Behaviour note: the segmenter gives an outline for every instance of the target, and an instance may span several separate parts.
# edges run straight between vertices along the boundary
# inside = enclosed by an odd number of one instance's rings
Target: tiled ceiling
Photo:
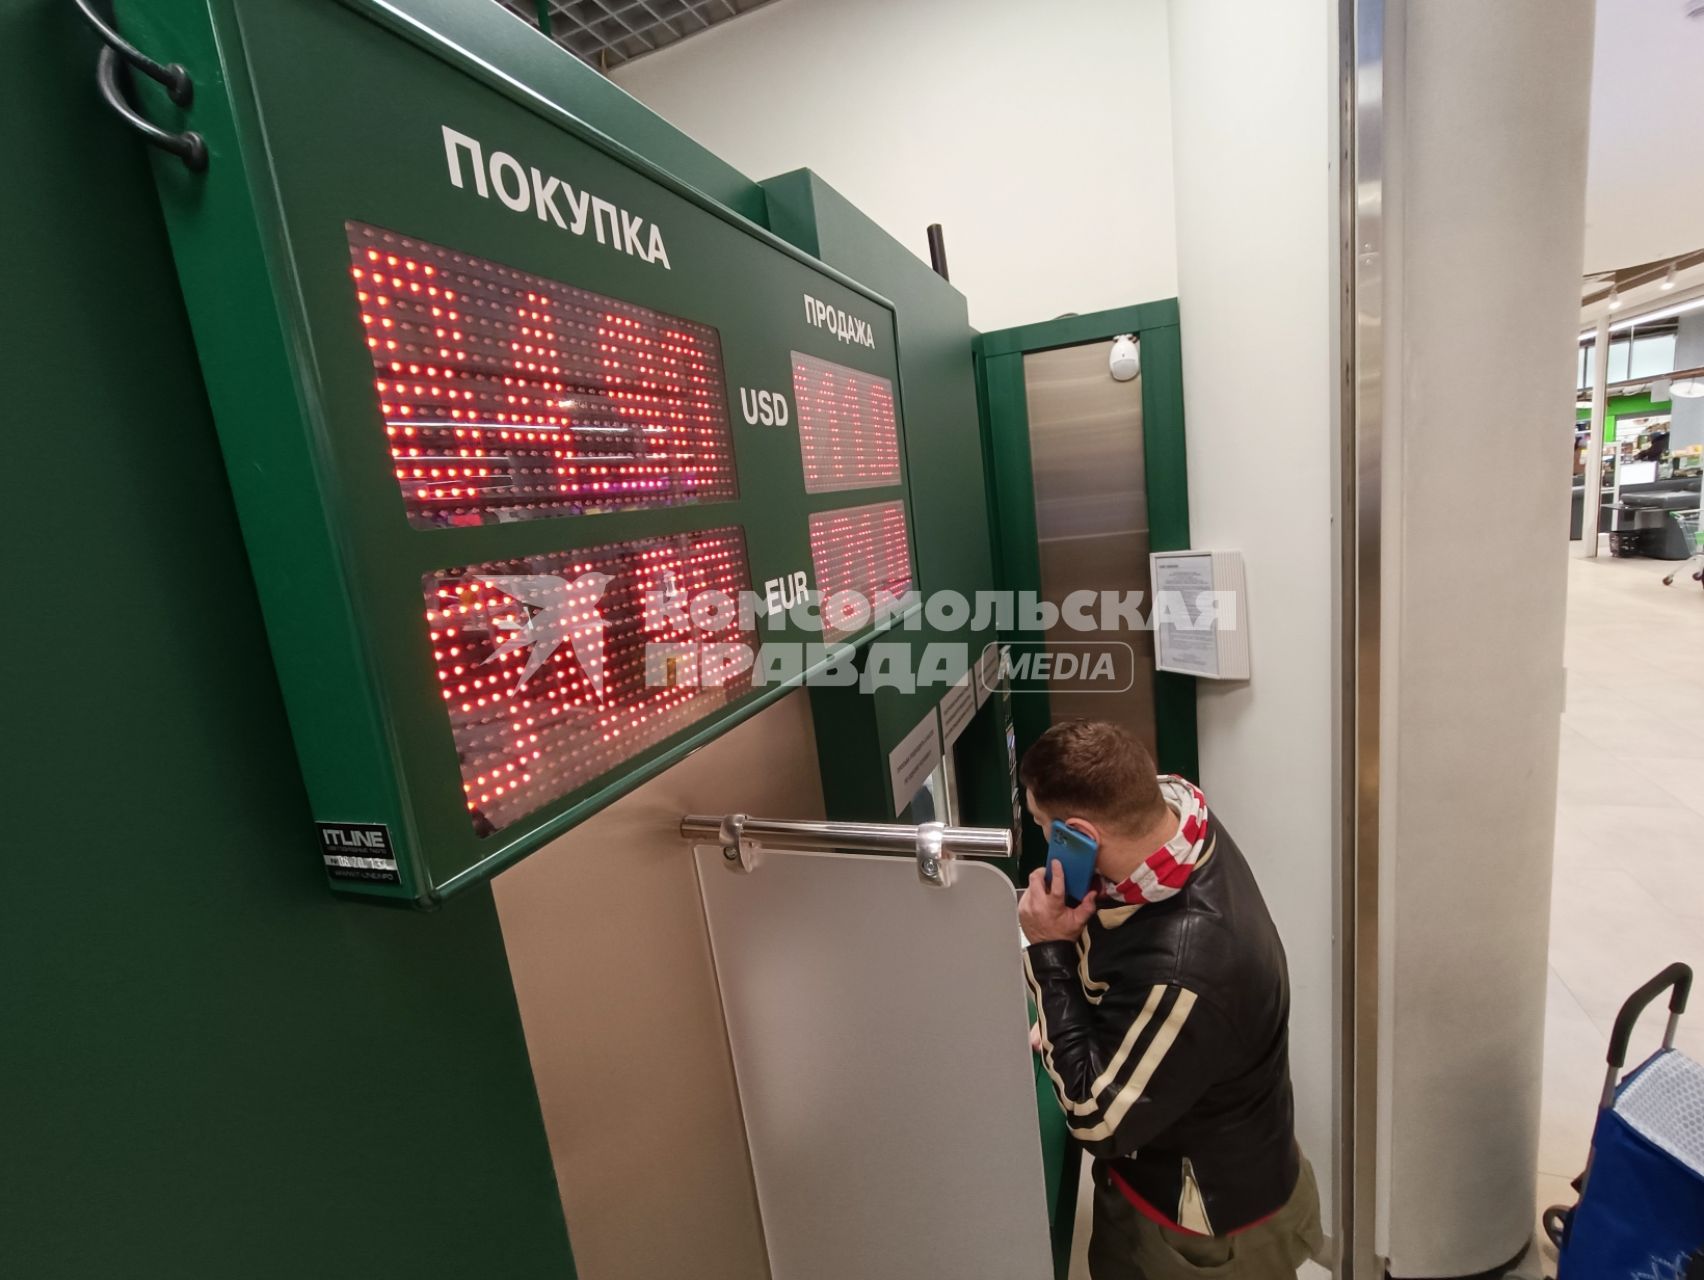
[[[541,24],[541,12],[547,12],[551,38],[594,67],[604,72],[632,59],[669,46],[757,8],[772,0],[497,0],[507,8],[536,27]]]

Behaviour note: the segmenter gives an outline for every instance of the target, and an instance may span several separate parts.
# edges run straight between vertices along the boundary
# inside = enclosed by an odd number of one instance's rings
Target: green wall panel
[[[1069,1275],[1081,1171],[1082,1149],[1071,1136],[1068,1121],[1041,1058],[1037,1054],[1034,1069],[1035,1089],[1041,1136],[1055,1278],[1065,1280]]]
[[[1148,488],[1151,551],[1170,551],[1190,548],[1187,456],[1179,326],[1175,322],[1133,327],[1141,336],[1144,369],[1143,390],[1144,451]],[[1198,739],[1196,729],[1196,680],[1191,676],[1161,671],[1154,674],[1155,714],[1159,769],[1195,780],[1200,778]],[[1150,304],[1140,312],[1163,305]]]
[[[815,174],[803,169],[763,183],[771,201],[771,229],[789,240],[796,224],[786,213],[802,205],[799,189],[808,186],[815,231],[801,247],[886,297],[898,311],[900,366],[907,422],[916,424],[907,434],[907,455],[912,471],[920,579],[927,589],[952,589],[967,593],[993,586],[993,570],[976,425],[975,378],[967,304],[962,294]]]
[[[813,172],[799,170],[764,181],[770,229],[895,303],[918,588],[924,593],[954,590],[969,599],[994,587],[994,564],[989,532],[970,325],[964,296]],[[890,820],[907,797],[891,797],[887,755],[940,701],[946,687],[934,684],[908,693],[883,686],[866,695],[831,689],[812,690],[829,815],[847,819]],[[883,643],[908,643],[915,663],[930,644],[964,644],[971,662],[994,637],[993,630],[940,632],[927,625],[888,634]],[[1003,730],[967,729],[975,745],[957,753],[959,771],[1005,777]],[[984,825],[1008,826],[1010,817],[981,798],[966,817]],[[974,780],[964,789],[977,798],[998,792]]]
[[[986,357],[1007,354],[1022,354],[1106,339],[1121,333],[1134,333],[1164,326],[1175,326],[1180,318],[1177,299],[1162,299],[1145,303],[1058,318],[986,333],[978,337],[979,353]]]
[[[15,477],[10,546],[30,603],[7,633],[7,664],[15,679],[7,747],[8,871],[0,931],[5,970],[0,1061],[0,1271],[30,1280],[355,1277],[568,1278],[574,1270],[492,902],[483,888],[428,917],[335,901],[303,844],[309,813],[143,146],[101,106],[93,87],[96,44],[62,0],[6,0],[0,7],[0,43],[13,57],[3,94],[7,118],[34,122],[13,136],[9,196],[1,203],[9,296],[30,312],[5,343]]]
[[[985,443],[992,480],[987,494],[998,551],[997,574],[1000,588],[1007,593],[1039,592],[1041,578],[1033,477],[1030,458],[1028,412],[1021,351],[1001,351],[989,356],[983,346],[985,335],[978,342],[982,403],[987,426]],[[1046,730],[1052,719],[1045,683],[1026,676],[1012,683],[1011,713],[1018,757]],[[1046,843],[1035,823],[1025,821],[1020,829],[1023,846],[1020,870],[1040,864]],[[1001,641],[1040,644],[1044,637],[1038,630],[1014,629],[1000,636]]]

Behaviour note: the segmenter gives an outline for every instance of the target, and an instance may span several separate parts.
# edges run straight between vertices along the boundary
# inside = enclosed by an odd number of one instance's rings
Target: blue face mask
[[[1066,902],[1071,905],[1079,904],[1091,888],[1099,843],[1088,834],[1069,826],[1065,822],[1056,820],[1051,824],[1047,858],[1047,882],[1051,890],[1052,864],[1057,861],[1063,864]]]

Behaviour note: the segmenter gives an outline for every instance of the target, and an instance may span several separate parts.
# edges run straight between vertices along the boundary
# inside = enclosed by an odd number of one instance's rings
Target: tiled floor
[[[1568,1180],[1580,1171],[1587,1151],[1614,1015],[1626,995],[1672,960],[1684,960],[1704,972],[1704,590],[1684,579],[1665,589],[1659,580],[1669,567],[1650,560],[1601,558],[1571,562],[1566,646],[1567,698],[1562,730],[1551,926],[1545,1074],[1540,1153],[1540,1204],[1573,1202]],[[1665,1018],[1659,1009],[1646,1016],[1634,1039],[1628,1061],[1638,1063],[1656,1047]],[[1696,1000],[1676,1043],[1695,1057],[1704,1058],[1704,1010]]]

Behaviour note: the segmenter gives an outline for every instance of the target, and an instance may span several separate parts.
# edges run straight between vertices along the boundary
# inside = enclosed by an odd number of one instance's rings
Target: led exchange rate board
[[[717,330],[353,221],[348,226],[352,281],[373,361],[375,396],[411,524],[431,528],[734,498],[737,494]]]
[[[874,633],[886,620],[845,600],[901,595],[914,583],[893,315],[886,303],[581,126],[571,116],[368,0],[167,0],[120,14],[140,32],[156,20],[198,82],[183,123],[207,137],[210,161],[199,175],[159,160],[159,186],[318,832],[317,849],[336,889],[426,905],[495,873],[794,685],[807,667]],[[788,607],[821,594],[842,600],[826,617]],[[806,655],[805,666],[765,663],[781,645]]]

